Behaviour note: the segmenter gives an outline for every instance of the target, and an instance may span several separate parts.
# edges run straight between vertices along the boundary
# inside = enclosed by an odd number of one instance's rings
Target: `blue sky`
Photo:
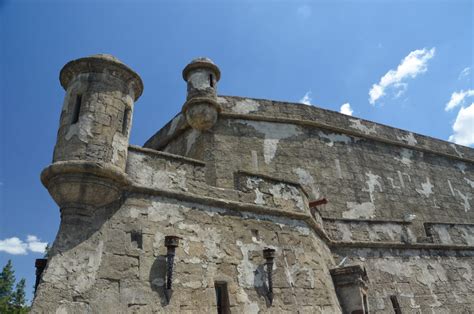
[[[185,99],[186,87],[180,72],[193,57],[208,56],[221,68],[222,76],[219,86],[219,94],[311,103],[320,107],[352,114],[358,117],[446,140],[450,139],[465,145],[474,145],[473,1],[443,1],[219,1],[42,1],[0,0],[0,267],[9,259],[13,260],[17,277],[26,277],[28,288],[34,284],[34,259],[41,257],[42,243],[53,241],[59,227],[59,210],[39,180],[40,171],[51,162],[64,92],[58,81],[59,70],[69,60],[97,53],[111,53],[140,73],[146,89],[135,107],[131,143],[141,145],[179,111]]]

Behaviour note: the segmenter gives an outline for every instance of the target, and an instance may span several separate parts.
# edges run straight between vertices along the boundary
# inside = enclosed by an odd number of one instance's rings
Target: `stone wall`
[[[240,313],[253,313],[272,311],[293,312],[296,307],[302,313],[340,313],[340,309],[329,271],[335,264],[326,242],[315,231],[309,211],[307,196],[297,182],[278,181],[271,177],[241,172],[235,174],[235,187],[231,189],[213,187],[206,184],[205,165],[202,161],[162,152],[130,146],[126,168],[128,184],[120,201],[103,208],[63,208],[61,227],[55,241],[33,305],[33,313],[118,312],[149,313],[156,311],[188,313],[216,311],[215,283],[227,282],[230,311]],[[174,291],[170,304],[166,303],[164,292],[166,265],[164,238],[167,234],[182,237],[176,253],[173,286]],[[273,280],[274,299],[271,306],[267,295],[268,287],[263,255],[263,248],[274,248],[276,252]],[[253,202],[258,197],[256,190],[263,194],[259,205]]]
[[[208,152],[199,152],[200,157],[212,153],[217,186],[230,188],[234,185],[233,174],[239,170],[261,173],[298,182],[304,187],[312,199],[327,198],[329,202],[322,210],[323,216],[347,218],[379,218],[402,219],[407,215],[416,214],[416,221],[462,222],[473,218],[472,204],[474,183],[472,151],[467,148],[331,112],[308,106],[232,97],[219,97],[225,109],[213,131],[212,145],[197,145]],[[146,143],[157,148],[161,145],[163,149],[188,156],[194,156],[193,147],[201,136],[210,136],[186,131],[182,136],[172,137],[171,123]],[[337,126],[339,132],[321,127],[321,122]]]
[[[429,229],[426,232],[431,233],[432,239],[434,243],[451,244],[456,244],[474,246],[474,224],[460,224],[438,223],[425,223],[425,229]]]
[[[61,225],[33,304],[32,313],[130,312],[135,313],[166,312],[215,312],[217,307],[215,284],[227,283],[230,311],[237,313],[280,312],[321,313],[342,313],[329,269],[358,264],[367,272],[369,304],[373,313],[392,313],[394,297],[404,312],[442,312],[467,313],[473,306],[474,281],[472,277],[474,235],[473,227],[474,152],[468,148],[309,106],[235,97],[217,97],[221,110],[217,123],[209,130],[199,131],[190,127],[180,113],[141,147],[121,145],[120,159],[87,156],[89,142],[104,140],[104,149],[115,149],[110,135],[118,131],[118,114],[114,115],[111,133],[104,129],[99,136],[89,135],[81,156],[74,156],[74,144],[67,141],[67,129],[60,129],[55,160],[67,164],[55,163],[44,172],[43,180],[61,207]],[[181,237],[174,264],[173,294],[168,305],[165,296],[166,249],[163,238],[170,235]],[[273,275],[274,299],[270,305],[263,248],[274,248],[276,253]],[[111,176],[113,182],[109,184],[114,197],[102,203],[93,192],[107,183]],[[101,119],[98,100],[93,106],[86,102],[87,115],[93,116],[94,123]],[[315,205],[309,201],[328,200],[326,205]],[[107,103],[123,103],[108,98]],[[114,165],[121,169],[117,175]]]
[[[473,251],[467,252],[449,252],[441,250],[406,250],[384,249],[337,249],[333,251],[342,258],[347,256],[346,264],[363,264],[366,268],[369,279],[368,299],[370,306],[371,313],[394,313],[390,297],[396,297],[401,307],[402,313],[469,313],[474,307],[474,302],[472,296],[474,289],[473,269],[474,265]]]
[[[366,268],[369,279],[369,300],[371,313],[393,313],[392,299],[399,303],[403,313],[445,312],[468,313],[473,306],[470,296],[474,293],[472,273],[473,259],[473,231],[472,227],[474,198],[474,152],[469,148],[310,106],[236,97],[218,97],[223,110],[215,127],[207,133],[196,133],[184,124],[179,116],[173,120],[147,142],[146,146],[192,157],[211,155],[216,186],[224,190],[238,189],[252,191],[252,198],[244,200],[259,205],[268,190],[250,177],[240,180],[236,173],[258,174],[262,178],[266,176],[282,182],[294,182],[303,187],[309,200],[327,199],[329,203],[319,206],[313,213],[320,213],[323,220],[312,227],[323,227],[322,235],[338,262],[345,260],[343,265],[360,264]],[[265,205],[277,207],[271,202]]]
[[[303,313],[336,313],[340,311],[327,265],[333,265],[330,251],[305,223],[296,220],[236,211],[139,193],[130,193],[120,208],[109,216],[81,217],[73,214],[63,215],[62,226],[54,245],[52,254],[38,290],[33,312],[51,312],[63,313],[86,312],[124,312],[147,313],[158,311],[188,313],[216,311],[215,282],[227,282],[231,312],[256,314],[260,311],[276,311],[293,312],[296,307]],[[176,235],[182,238],[176,254],[173,287],[174,291],[170,304],[166,305],[163,289],[166,266],[164,239],[165,235]],[[267,247],[276,248],[276,255],[273,273],[274,300],[271,308],[266,297],[267,285],[262,250]]]

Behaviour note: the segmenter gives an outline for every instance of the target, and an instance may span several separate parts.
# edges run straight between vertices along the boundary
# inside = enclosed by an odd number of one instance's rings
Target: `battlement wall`
[[[470,148],[427,136],[346,115],[333,111],[303,104],[232,96],[219,96],[217,100],[222,107],[222,116],[240,119],[246,119],[271,122],[287,123],[317,127],[323,129],[369,139],[421,151],[444,155],[462,161],[474,162],[474,151]],[[183,115],[179,113],[145,143],[144,147],[161,150],[173,139],[189,128]]]

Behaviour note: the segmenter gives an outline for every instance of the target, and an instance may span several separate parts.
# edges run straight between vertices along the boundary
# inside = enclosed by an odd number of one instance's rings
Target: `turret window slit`
[[[227,284],[226,282],[215,282],[214,286],[215,286],[216,297],[217,313],[220,314],[226,314],[230,313],[230,306],[228,293]]]
[[[78,122],[81,108],[82,102],[82,95],[78,94],[76,97],[73,109],[73,113],[71,121],[71,124],[74,124]]]
[[[401,308],[397,298],[395,295],[391,295],[390,298],[394,312],[396,313],[394,314],[402,314]]]
[[[125,109],[123,117],[122,126],[122,134],[126,135],[128,126],[128,122],[130,114],[130,109]]]

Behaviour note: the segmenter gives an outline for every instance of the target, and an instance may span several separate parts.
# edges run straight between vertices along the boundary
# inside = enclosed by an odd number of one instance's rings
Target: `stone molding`
[[[133,151],[141,153],[154,155],[158,157],[162,157],[164,158],[176,160],[181,162],[194,164],[194,165],[203,167],[207,165],[206,164],[205,162],[200,160],[178,155],[173,154],[148,148],[133,145],[129,145],[128,149],[130,150],[128,151]]]
[[[63,68],[60,73],[60,83],[66,91],[70,83],[76,76],[82,73],[107,73],[122,80],[127,83],[132,83],[134,92],[134,100],[136,101],[141,95],[143,91],[143,83],[139,75],[129,67],[116,58],[110,55],[100,54],[69,61]]]
[[[208,97],[193,97],[185,102],[182,108],[182,109],[181,113],[186,114],[186,112],[190,107],[191,106],[195,104],[201,104],[203,103],[208,104],[215,108],[218,114],[219,112],[219,115],[222,111],[222,109],[220,105],[215,99]]]
[[[98,177],[110,179],[122,185],[128,185],[130,183],[125,173],[119,168],[110,164],[87,161],[78,160],[74,161],[59,161],[50,165],[43,170],[41,174],[41,182],[47,187],[51,179],[59,175],[68,174],[78,174],[85,173],[92,174]]]
[[[197,58],[192,61],[184,68],[182,72],[182,76],[185,81],[187,81],[187,77],[190,71],[195,70],[195,69],[206,68],[212,71],[213,71],[216,76],[216,80],[219,81],[221,76],[220,70],[219,69],[210,59],[206,58]]]

